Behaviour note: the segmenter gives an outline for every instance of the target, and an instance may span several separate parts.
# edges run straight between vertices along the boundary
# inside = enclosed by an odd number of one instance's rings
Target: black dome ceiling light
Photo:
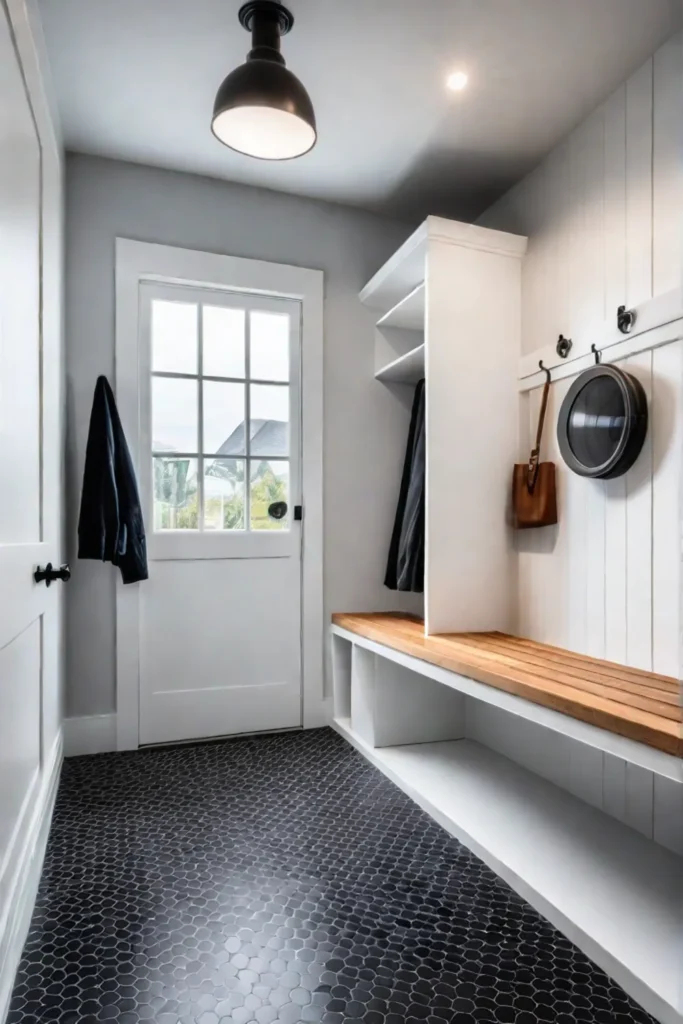
[[[643,388],[637,378],[615,366],[598,364],[576,377],[562,404],[558,419],[557,433],[559,446],[564,461],[572,471],[582,476],[600,479],[614,478],[624,474],[634,464],[644,444],[648,423],[647,399]]]
[[[308,93],[297,77],[287,69],[280,51],[280,37],[290,31],[294,23],[293,14],[278,0],[249,0],[239,10],[239,23],[252,34],[252,48],[245,63],[234,70],[226,77],[217,92],[212,121],[212,131],[222,144],[247,155],[268,160],[287,160],[303,155],[315,145],[317,137],[314,109]]]

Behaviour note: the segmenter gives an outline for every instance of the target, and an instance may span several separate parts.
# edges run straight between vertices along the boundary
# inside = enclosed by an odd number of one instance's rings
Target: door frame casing
[[[324,693],[323,538],[323,326],[324,276],[322,271],[117,237],[115,252],[115,392],[133,463],[139,475],[140,459],[140,357],[141,349],[140,284],[150,281],[277,296],[302,302],[301,356],[301,474],[304,509],[301,552],[302,647],[302,727],[313,728],[328,724],[328,708]],[[124,585],[118,577],[116,595],[116,750],[131,750],[139,747],[140,629],[140,587],[145,583]]]

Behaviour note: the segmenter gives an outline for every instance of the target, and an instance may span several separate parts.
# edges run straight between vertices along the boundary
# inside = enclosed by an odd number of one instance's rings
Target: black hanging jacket
[[[423,593],[424,584],[425,524],[425,443],[426,439],[425,422],[425,381],[421,379],[416,386],[397,510],[390,545],[384,586],[392,590]]]
[[[116,406],[114,396],[106,377],[100,376],[96,383],[87,444],[78,530],[79,542],[78,558],[108,561],[119,567],[124,584],[134,583],[148,578],[145,532],[134,469]]]

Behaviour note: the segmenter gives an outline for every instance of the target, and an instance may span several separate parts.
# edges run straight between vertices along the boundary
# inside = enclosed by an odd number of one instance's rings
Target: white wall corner
[[[331,725],[333,718],[333,708],[331,695],[322,700],[312,700],[309,704],[304,700],[304,705],[303,728],[306,730],[319,728]]]
[[[78,717],[65,719],[63,723],[64,747],[64,756],[67,757],[116,751],[117,747],[116,713],[106,714]]]

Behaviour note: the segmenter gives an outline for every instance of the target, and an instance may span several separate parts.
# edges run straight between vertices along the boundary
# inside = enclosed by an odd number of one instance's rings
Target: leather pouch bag
[[[535,445],[526,464],[515,464],[513,472],[513,491],[512,496],[513,524],[516,529],[526,529],[552,525],[558,522],[557,511],[555,463],[549,462],[539,463],[543,430],[550,386],[549,379],[544,386]]]

